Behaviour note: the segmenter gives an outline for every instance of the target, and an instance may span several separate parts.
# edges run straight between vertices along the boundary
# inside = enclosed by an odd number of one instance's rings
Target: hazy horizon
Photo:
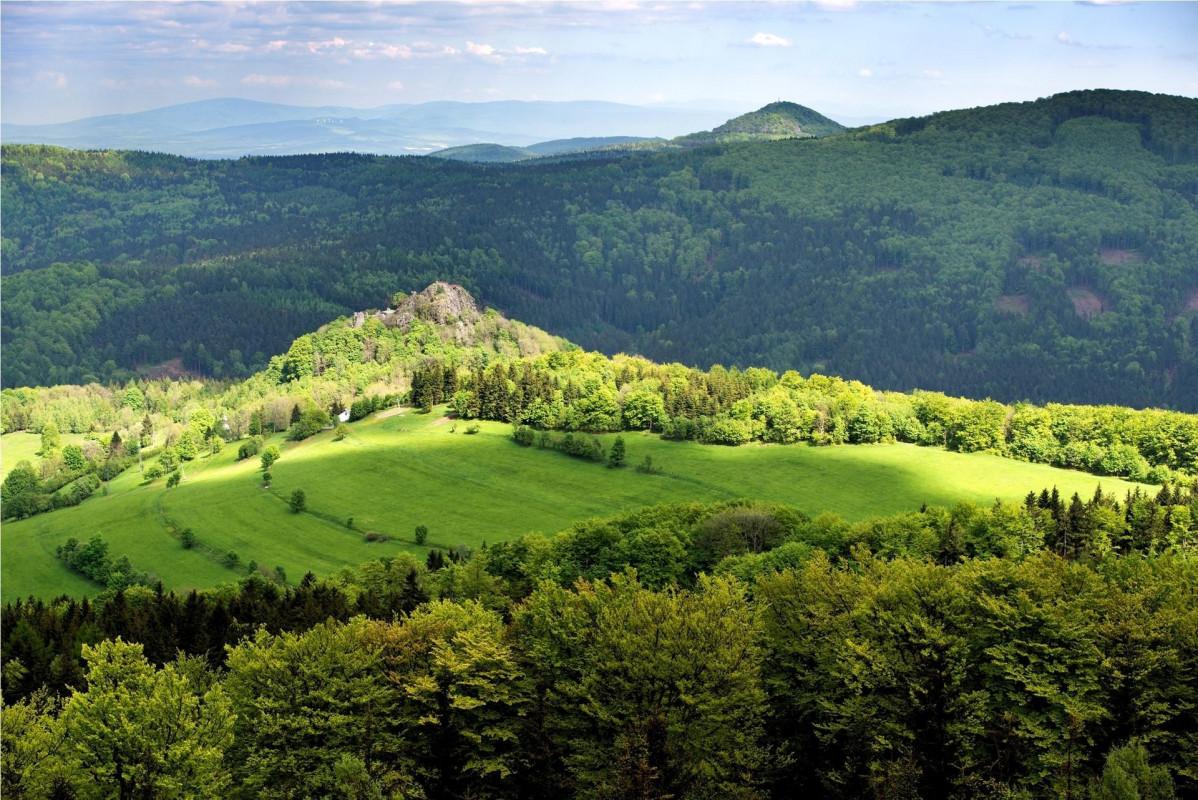
[[[619,1],[597,3],[277,3],[263,4],[169,3],[6,3],[0,6],[4,59],[2,114],[10,124],[47,124],[215,98],[237,98],[295,105],[368,107],[441,101],[606,101],[646,107],[709,109],[740,113],[781,98],[806,105],[848,125],[1007,101],[1030,100],[1072,89],[1113,88],[1198,96],[1198,5],[1189,3],[909,4],[833,2],[807,3],[644,3]]]

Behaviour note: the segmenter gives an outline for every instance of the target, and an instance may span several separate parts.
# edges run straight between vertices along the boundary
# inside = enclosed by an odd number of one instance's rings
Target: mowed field
[[[3,480],[14,467],[24,459],[35,465],[39,459],[38,452],[41,447],[41,434],[22,432],[14,432],[0,437],[0,480]],[[62,433],[60,437],[61,446],[66,446],[72,444],[80,444],[85,440],[83,435],[68,433]]]
[[[439,409],[428,416],[407,410],[350,424],[350,436],[337,442],[328,431],[299,444],[274,439],[283,449],[270,490],[262,489],[257,458],[237,463],[235,443],[219,454],[188,463],[182,485],[168,491],[162,479],[147,485],[133,468],[81,505],[3,525],[0,593],[5,601],[29,595],[85,594],[98,588],[60,565],[53,552],[69,538],[105,537],[113,556],[128,555],[136,568],[153,573],[172,589],[202,588],[237,580],[251,561],[269,570],[281,565],[292,582],[310,570],[319,575],[403,550],[424,554],[428,547],[477,546],[537,531],[549,534],[582,519],[661,502],[750,498],[791,504],[810,514],[832,511],[852,520],[967,500],[983,503],[1023,497],[1028,491],[1055,486],[1064,494],[1092,494],[1097,485],[1121,495],[1135,484],[982,454],[961,454],[903,444],[832,447],[749,445],[734,448],[665,441],[653,434],[625,434],[628,467],[613,469],[551,451],[516,446],[507,424],[482,422],[478,434],[465,434],[467,424],[442,417]],[[285,501],[296,488],[305,490],[308,511],[291,514]],[[199,544],[189,551],[180,546],[177,532],[190,527]],[[633,468],[649,454],[661,474],[641,474]],[[415,526],[430,528],[425,548],[412,541]],[[241,568],[227,568],[222,557],[231,550],[239,556]],[[365,541],[367,531],[386,535],[387,541]],[[607,447],[615,435],[599,436]]]

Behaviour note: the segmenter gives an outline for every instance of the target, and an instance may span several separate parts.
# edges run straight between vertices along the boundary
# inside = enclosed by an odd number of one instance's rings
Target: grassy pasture
[[[321,574],[402,550],[425,552],[412,541],[415,525],[429,526],[428,546],[479,545],[534,531],[550,533],[581,519],[659,502],[750,498],[789,503],[809,513],[836,512],[851,520],[915,509],[920,505],[1022,498],[1028,491],[1056,485],[1063,494],[1091,494],[1097,485],[1122,495],[1133,483],[982,454],[963,454],[909,445],[848,446],[827,448],[754,444],[732,448],[660,440],[656,435],[624,433],[629,465],[620,470],[511,442],[509,425],[482,422],[478,434],[466,435],[466,424],[408,411],[350,424],[350,436],[338,443],[328,431],[301,443],[283,443],[270,490],[261,488],[257,458],[237,463],[235,446],[187,465],[181,486],[167,491],[161,480],[145,485],[134,468],[110,483],[107,496],[95,496],[81,505],[3,525],[0,595],[6,600],[31,594],[85,593],[96,588],[58,564],[53,550],[72,535],[82,541],[99,532],[109,543],[112,555],[128,555],[136,567],[157,574],[168,586],[179,589],[206,587],[237,579],[251,560],[269,570],[282,565],[291,581],[310,571]],[[285,501],[296,487],[306,491],[308,512],[292,515]],[[193,529],[199,546],[184,551],[176,536],[183,527]],[[662,473],[640,474],[633,468],[648,454]],[[232,570],[221,561],[229,550],[238,554],[242,567]],[[388,541],[367,542],[366,532],[385,534]],[[605,447],[615,435],[603,435]]]
[[[22,461],[29,461],[36,469],[41,459],[38,453],[41,447],[41,434],[25,432],[15,432],[0,436],[0,480],[3,480],[14,467]],[[82,434],[64,433],[60,435],[61,446],[80,444],[86,440]]]

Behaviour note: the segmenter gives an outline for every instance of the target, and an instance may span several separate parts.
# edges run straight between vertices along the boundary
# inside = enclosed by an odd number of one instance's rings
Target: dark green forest
[[[675,152],[613,154],[573,161],[483,167],[432,159],[331,155],[202,162],[144,153],[80,152],[22,145],[3,149],[4,386],[121,381],[138,369],[181,358],[184,369],[214,377],[240,377],[262,367],[297,335],[349,310],[384,305],[396,289],[417,289],[438,278],[461,283],[496,308],[596,350],[638,352],[657,360],[830,372],[892,389],[926,388],[978,397],[1198,408],[1198,101],[1136,92],[1086,91],[1033,102],[941,113],[815,139],[724,144]]]
[[[407,554],[289,586],[259,575],[224,589],[181,596],[137,585],[89,600],[30,600],[3,607],[4,797],[677,798],[1163,798],[1198,796],[1198,582],[1191,542],[1172,541],[1171,519],[1198,512],[1194,496],[1165,489],[1156,496],[1063,498],[1047,490],[1014,504],[936,508],[851,524],[827,514],[812,519],[792,508],[743,502],[669,505],[583,522],[551,537],[532,535],[474,552],[432,550],[424,564]]]

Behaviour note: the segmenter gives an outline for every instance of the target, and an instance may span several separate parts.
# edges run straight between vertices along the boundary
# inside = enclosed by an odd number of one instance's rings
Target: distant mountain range
[[[502,101],[475,103],[439,102],[359,108],[333,106],[305,107],[231,98],[193,102],[141,112],[91,117],[71,122],[43,125],[0,124],[0,137],[6,143],[50,144],[81,149],[119,149],[148,150],[204,158],[350,151],[381,154],[425,154],[457,146],[484,143],[516,148],[557,145],[558,140],[585,137],[589,140],[617,137],[622,144],[648,137],[674,137],[721,123],[727,114],[719,111],[638,106],[596,101]],[[559,154],[555,152],[533,150],[534,155]]]
[[[664,139],[629,136],[610,136],[606,137],[579,137],[542,142],[524,147],[519,147],[490,143],[481,143],[457,146],[429,154],[435,157],[479,163],[511,163],[539,158],[637,146],[644,146],[649,143],[665,143]]]
[[[722,143],[820,137],[842,132],[846,127],[805,106],[789,102],[775,102],[754,111],[733,118],[708,131],[684,134],[673,138],[611,137],[586,137],[544,142],[524,147],[517,147],[489,142],[452,147],[430,154],[437,157],[480,163],[511,163],[546,157],[578,154],[597,151],[641,151],[655,149],[676,149]]]

